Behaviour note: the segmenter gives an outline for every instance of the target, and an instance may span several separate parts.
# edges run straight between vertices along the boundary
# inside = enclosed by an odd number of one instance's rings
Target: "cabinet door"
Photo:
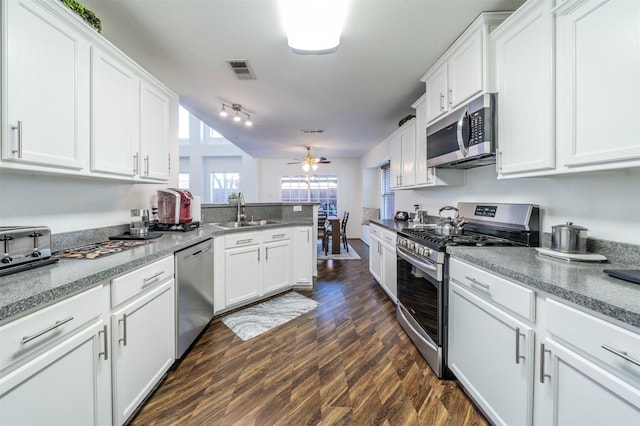
[[[397,188],[402,186],[402,141],[401,134],[397,132],[393,137],[390,142],[391,154],[390,166],[391,178],[391,188]]]
[[[483,54],[484,40],[484,29],[481,28],[473,32],[465,35],[466,39],[455,48],[448,62],[448,85],[447,100],[449,110],[454,109],[483,90],[485,77],[484,74]]]
[[[626,160],[636,160],[640,158],[640,86],[640,2],[625,0],[588,0],[580,2],[567,0],[556,13],[557,50],[557,124],[558,140],[563,141],[562,164],[568,167]]]
[[[416,170],[415,166],[416,158],[416,144],[415,131],[416,133],[415,120],[411,123],[407,124],[405,129],[401,132],[401,145],[402,171],[401,186],[411,186],[416,184]]]
[[[449,344],[448,365],[456,376],[493,423],[511,425],[531,425],[532,417],[534,355],[534,334],[532,328],[517,320],[454,282],[450,282],[449,295]]]
[[[376,238],[371,237],[371,243],[369,247],[369,270],[370,272],[378,283],[382,284],[383,280],[382,273],[382,266],[383,262],[382,253],[382,245],[380,241]]]
[[[227,307],[262,295],[262,263],[260,245],[252,245],[252,246],[233,249],[227,249],[225,252],[225,298]]]
[[[627,383],[577,354],[559,342],[547,337],[541,349],[541,370],[539,379],[544,408],[542,416],[536,423],[542,425],[632,425],[637,424],[640,417],[640,389]]]
[[[309,227],[300,227],[295,229],[295,284],[312,286],[313,283],[312,260],[313,253],[315,249],[312,239],[312,229]]]
[[[553,81],[553,28],[549,1],[545,0],[529,1],[513,18],[507,21],[497,30],[495,35],[498,99],[498,125],[498,172],[501,177],[524,172],[547,170],[555,168],[554,94]]]
[[[291,244],[290,240],[277,241],[279,242],[268,243],[263,245],[264,251],[263,276],[263,293],[271,292],[283,289],[291,286],[290,274],[291,272],[291,265],[290,261],[291,257]]]
[[[110,372],[109,348],[105,347],[107,327],[103,320],[99,319],[18,368],[0,376],[0,423],[10,425],[111,425]]]
[[[138,95],[140,80],[133,70],[124,63],[94,46],[91,50],[92,80],[92,93],[91,104],[92,108],[91,149],[91,170],[127,176],[133,176],[138,173],[139,139],[138,115],[139,105]]]
[[[6,121],[3,132],[2,159],[74,169],[85,168],[86,148],[89,141],[89,43],[61,20],[36,2],[28,0],[2,2],[3,13],[8,15],[2,19],[6,26],[6,77],[7,99]]]
[[[158,87],[143,79],[140,88],[140,133],[141,167],[140,176],[147,179],[164,180],[169,179],[169,148],[170,128],[169,124],[170,104],[170,97]]]
[[[113,352],[113,402],[114,424],[122,425],[159,381],[175,360],[175,305],[174,278],[171,279],[123,307],[113,312],[112,316]]]
[[[383,267],[382,268],[382,283],[388,294],[395,303],[397,303],[397,262],[395,249],[385,244],[381,245]]]
[[[427,124],[434,120],[436,118],[448,111],[447,98],[448,83],[447,80],[447,63],[436,69],[427,77],[426,82],[427,116]]]
[[[415,126],[416,142],[415,150],[416,154],[415,161],[416,185],[424,185],[432,182],[432,174],[427,167],[427,160],[426,119],[427,109],[426,96],[420,101],[415,104],[416,114]]]

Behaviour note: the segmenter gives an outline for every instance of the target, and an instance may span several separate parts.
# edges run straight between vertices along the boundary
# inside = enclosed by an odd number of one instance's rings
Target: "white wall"
[[[360,226],[362,218],[362,171],[360,159],[332,159],[330,164],[321,164],[316,173],[336,173],[338,177],[338,213],[341,217],[343,211],[348,211],[350,214],[347,229],[348,238],[360,238]],[[259,202],[281,202],[280,181],[281,174],[302,173],[300,164],[288,165],[291,160],[275,159],[260,159],[259,173],[260,187],[260,193]],[[255,201],[247,198],[246,202]]]
[[[130,222],[130,210],[137,208],[151,208],[151,199],[159,188],[173,187],[177,186],[177,176],[172,178],[173,183],[168,185],[136,184],[105,180],[95,180],[56,176],[38,175],[23,173],[11,173],[3,171],[0,175],[0,226],[49,226],[54,234],[71,231],[126,224]]]
[[[413,205],[418,203],[432,215],[436,215],[442,206],[453,205],[458,201],[481,202],[506,202],[540,204],[542,212],[541,231],[551,233],[551,226],[569,221],[587,228],[589,237],[635,244],[640,244],[640,169],[634,169],[566,175],[549,177],[497,180],[494,166],[466,170],[466,185],[456,186],[396,191],[396,210],[413,211]]]

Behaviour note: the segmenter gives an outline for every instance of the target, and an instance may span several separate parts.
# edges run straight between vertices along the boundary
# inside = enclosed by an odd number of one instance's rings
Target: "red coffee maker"
[[[191,192],[185,189],[171,188],[163,190],[157,190],[158,212],[158,219],[159,223],[168,224],[177,224],[188,223],[192,221],[190,209],[191,201],[193,198]]]

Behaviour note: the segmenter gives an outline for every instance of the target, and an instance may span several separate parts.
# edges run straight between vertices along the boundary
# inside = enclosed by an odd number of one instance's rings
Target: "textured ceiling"
[[[331,158],[359,158],[395,130],[400,119],[413,111],[409,106],[424,93],[424,84],[418,81],[424,73],[481,11],[515,10],[525,0],[352,0],[338,51],[334,54],[311,56],[293,54],[289,51],[276,0],[84,0],[84,4],[102,19],[104,36],[157,77],[179,95],[183,105],[250,155],[261,158],[302,158],[305,145],[312,145],[314,154]],[[221,102],[241,104],[251,114],[254,126],[249,128],[218,117]],[[238,80],[226,64],[227,59],[247,59],[257,78],[253,81]],[[301,134],[300,129],[325,129],[323,134]]]

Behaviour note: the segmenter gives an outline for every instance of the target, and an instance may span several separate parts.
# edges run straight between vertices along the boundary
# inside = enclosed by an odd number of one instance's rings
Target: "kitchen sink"
[[[214,223],[210,224],[220,228],[227,229],[234,229],[246,227],[251,227],[269,225],[281,223],[280,221],[270,220],[261,220],[257,221],[244,221],[240,222],[234,221],[235,222]]]

